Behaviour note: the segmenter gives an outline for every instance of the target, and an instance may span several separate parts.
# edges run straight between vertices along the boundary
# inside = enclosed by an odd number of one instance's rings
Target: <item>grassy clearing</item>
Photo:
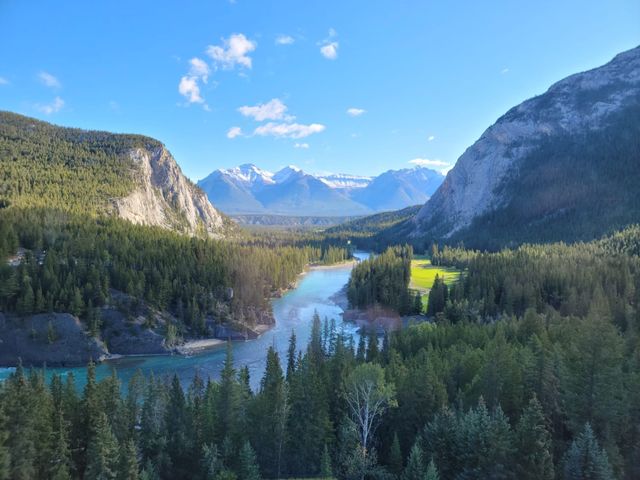
[[[423,307],[427,309],[428,296],[427,292],[432,286],[437,274],[443,279],[448,286],[456,283],[459,279],[461,271],[454,268],[433,266],[428,258],[420,257],[414,257],[411,266],[411,277],[410,288],[418,290],[423,293],[422,298]]]
[[[411,287],[420,290],[429,290],[432,286],[436,276],[437,275],[444,279],[445,283],[449,285],[455,283],[459,280],[460,270],[453,268],[432,266],[430,259],[418,258],[411,261]]]

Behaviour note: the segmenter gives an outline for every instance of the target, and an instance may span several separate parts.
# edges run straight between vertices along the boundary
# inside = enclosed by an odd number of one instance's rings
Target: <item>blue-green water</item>
[[[269,346],[274,345],[284,362],[291,332],[296,331],[298,349],[306,347],[311,331],[313,313],[317,310],[321,318],[335,319],[338,330],[343,328],[346,334],[357,335],[355,325],[342,322],[342,309],[332,301],[331,297],[347,283],[352,266],[345,265],[328,268],[311,268],[300,280],[297,287],[286,293],[280,298],[272,300],[273,311],[276,321],[275,326],[255,340],[233,343],[234,364],[238,367],[248,365],[250,373],[252,386],[257,388],[264,369],[266,353]],[[189,357],[174,355],[140,356],[128,357],[106,361],[97,366],[97,378],[103,378],[110,375],[114,369],[123,385],[127,384],[132,375],[139,370],[146,376],[152,373],[157,376],[177,374],[184,386],[188,384],[197,372],[204,378],[218,379],[225,356],[225,345]],[[73,373],[78,387],[82,387],[86,377],[86,367],[76,368],[48,368],[47,375]],[[0,369],[0,380],[7,377],[13,369]],[[357,252],[356,257],[363,259],[369,256],[364,252]]]

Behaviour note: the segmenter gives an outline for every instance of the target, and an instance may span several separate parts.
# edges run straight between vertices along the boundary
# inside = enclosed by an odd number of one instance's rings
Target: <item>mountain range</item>
[[[567,77],[553,85],[543,94],[525,101],[507,112],[464,152],[437,191],[413,217],[383,231],[380,236],[392,241],[410,241],[421,247],[427,247],[433,242],[459,243],[478,248],[497,248],[531,242],[591,240],[640,220],[640,73],[640,46],[620,54],[603,66]]]
[[[435,191],[444,179],[442,173],[423,167],[418,167],[387,171],[376,177],[371,177],[342,174],[314,175],[292,165],[286,167],[274,173],[261,169],[251,163],[232,168],[216,170],[198,183],[213,204],[228,215],[250,215],[261,214],[307,216],[354,216],[398,209],[424,203]]]

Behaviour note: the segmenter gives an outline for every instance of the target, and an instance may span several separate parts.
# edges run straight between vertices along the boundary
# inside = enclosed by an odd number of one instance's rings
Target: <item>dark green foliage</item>
[[[308,263],[322,261],[324,253],[321,247],[274,246],[269,248],[205,239],[188,238],[160,228],[137,226],[125,221],[106,217],[88,218],[46,209],[11,209],[0,210],[0,224],[9,225],[19,233],[17,244],[29,250],[18,268],[0,267],[0,307],[4,311],[28,314],[45,311],[70,312],[84,318],[92,335],[97,336],[100,328],[99,308],[110,302],[113,289],[129,294],[133,299],[120,305],[135,315],[139,314],[137,298],[156,309],[169,311],[179,317],[179,330],[196,335],[205,334],[204,316],[213,316],[217,321],[238,322],[254,326],[261,311],[269,311],[268,297],[276,290],[287,288]],[[331,249],[331,259],[346,255],[345,249]]]
[[[10,478],[136,478],[163,479],[195,479],[303,477],[334,474],[341,479],[381,478],[390,474],[426,479],[525,478],[636,479],[640,452],[640,352],[637,342],[640,271],[637,257],[599,243],[570,246],[529,247],[493,254],[437,251],[442,261],[454,257],[465,262],[467,271],[459,289],[451,289],[447,304],[434,323],[423,323],[386,335],[381,352],[372,346],[378,337],[364,337],[357,356],[352,342],[314,314],[311,338],[306,350],[300,353],[292,340],[286,377],[275,349],[268,352],[264,377],[257,392],[250,391],[248,368],[235,369],[230,348],[218,383],[197,378],[187,388],[174,379],[134,378],[124,397],[114,376],[96,382],[94,365],[89,365],[87,383],[81,395],[77,395],[72,375],[66,381],[54,376],[48,388],[40,371],[27,374],[21,368],[0,386],[0,475]],[[374,417],[361,414],[380,400]]]
[[[12,207],[53,207],[75,212],[92,213],[102,212],[110,208],[110,199],[127,196],[134,187],[135,165],[127,155],[134,148],[158,148],[162,145],[157,140],[137,135],[119,135],[103,132],[58,127],[41,121],[7,112],[0,112],[0,197],[9,201]]]
[[[429,297],[427,309],[427,316],[433,316],[444,311],[449,297],[448,287],[442,279],[436,274],[433,285],[429,293]]]
[[[358,308],[365,308],[376,304],[391,308],[402,314],[408,314],[415,313],[416,306],[415,297],[408,288],[410,280],[411,270],[412,248],[407,246],[401,247],[391,247],[381,254],[364,261],[359,264],[352,270],[347,289],[348,300],[351,305]]]
[[[518,478],[526,480],[552,480],[554,476],[554,469],[552,453],[551,435],[547,428],[543,409],[534,395],[527,407],[523,412],[518,422],[515,434],[515,447],[517,451],[517,462],[516,466]]]

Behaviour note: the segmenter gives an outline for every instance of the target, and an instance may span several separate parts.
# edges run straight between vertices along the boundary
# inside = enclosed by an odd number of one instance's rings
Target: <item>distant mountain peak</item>
[[[273,176],[273,180],[277,183],[281,183],[285,182],[289,180],[295,176],[298,177],[306,174],[302,169],[294,165],[289,165],[276,172]]]
[[[303,216],[351,216],[391,210],[424,203],[439,185],[443,178],[440,173],[424,168],[391,170],[377,177],[339,173],[309,174],[296,165],[289,165],[274,173],[261,169],[253,164],[248,163],[233,168],[217,170],[198,183],[213,203],[228,214],[269,214]]]

